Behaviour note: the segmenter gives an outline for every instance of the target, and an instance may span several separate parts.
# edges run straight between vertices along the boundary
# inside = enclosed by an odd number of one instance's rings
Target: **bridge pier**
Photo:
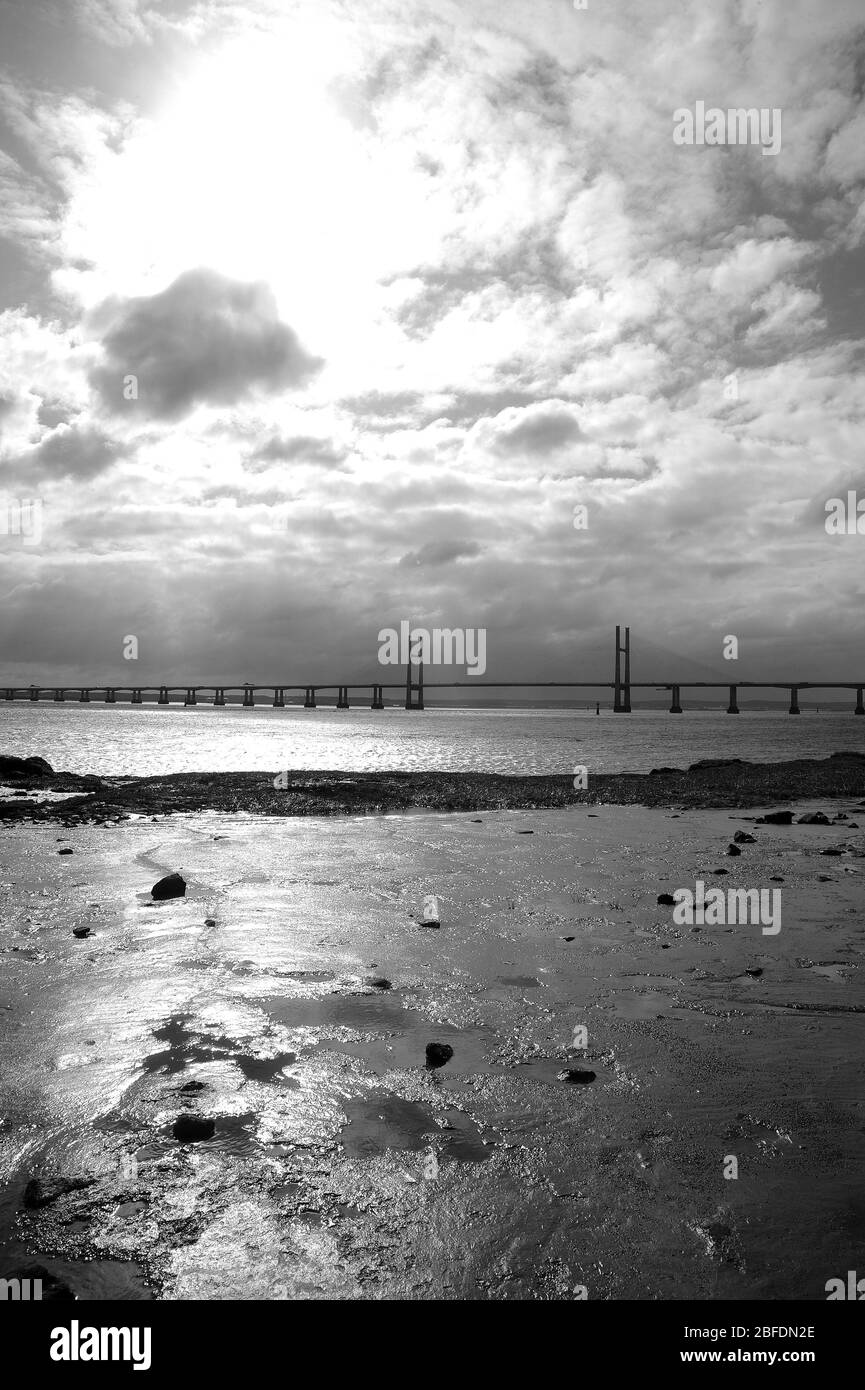
[[[167,687],[161,686],[159,689],[159,694],[157,703],[160,705],[169,705],[169,696]]]
[[[340,686],[336,706],[337,709],[346,709],[350,708],[348,696],[348,687]]]
[[[798,702],[798,687],[792,686],[790,689],[790,702],[789,713],[797,715],[801,713]]]
[[[196,688],[186,688],[186,693],[184,701],[184,706],[192,706],[197,704],[197,692]]]
[[[733,685],[730,685],[729,690],[729,702],[727,710],[727,714],[739,714],[739,710],[737,702],[737,686]]]
[[[284,696],[284,688],[275,687],[274,689],[273,708],[283,708],[285,703]]]
[[[86,688],[82,688],[80,693],[79,702],[90,702],[90,691]]]
[[[142,691],[139,687],[132,690],[131,703],[134,704],[142,704]]]
[[[863,687],[857,687],[857,703],[854,711],[855,715],[865,715],[865,704],[863,704]]]
[[[106,688],[105,699],[105,703],[116,703],[116,691],[112,688]]]
[[[5,688],[5,700],[14,700],[15,696],[14,689],[10,688]]]
[[[225,695],[224,688],[215,688],[214,697],[213,702],[214,706],[225,706]]]
[[[39,701],[41,692],[40,688],[34,687],[30,689],[30,697],[31,701]]]
[[[246,686],[244,689],[243,708],[250,708],[254,707],[254,693],[252,687]]]
[[[682,714],[682,709],[680,701],[680,689],[679,685],[672,685],[672,701],[669,712],[675,714]]]
[[[383,694],[382,687],[374,684],[371,705],[371,709],[376,710],[384,710]]]
[[[60,702],[65,701],[65,689],[59,688],[54,690],[54,695],[53,697],[55,702]]]
[[[304,708],[316,709],[315,687],[307,687],[305,691]]]

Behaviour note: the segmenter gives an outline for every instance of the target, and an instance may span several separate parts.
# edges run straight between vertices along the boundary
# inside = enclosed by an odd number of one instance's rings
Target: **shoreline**
[[[696,808],[748,807],[809,798],[865,797],[865,753],[835,752],[824,759],[758,763],[737,759],[704,759],[685,769],[665,767],[646,773],[589,774],[586,790],[575,790],[572,775],[513,775],[455,772],[356,772],[336,771],[179,773],[148,777],[102,777],[55,771],[43,759],[0,757],[0,785],[10,791],[0,791],[0,824],[31,820],[70,824],[139,815],[157,815],[204,810],[286,817],[380,814],[417,809],[442,812],[549,809],[585,804]],[[45,795],[61,794],[62,799],[38,800]],[[285,777],[285,787],[273,785],[277,777]]]

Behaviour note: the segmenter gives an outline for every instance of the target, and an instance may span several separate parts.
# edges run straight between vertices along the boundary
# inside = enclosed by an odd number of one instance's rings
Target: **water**
[[[467,771],[508,774],[567,774],[580,763],[593,772],[646,771],[661,765],[684,767],[701,758],[730,756],[759,761],[824,757],[835,750],[865,750],[865,721],[849,711],[804,712],[798,717],[781,712],[742,712],[738,717],[706,709],[672,717],[665,711],[638,711],[628,715],[568,710],[429,709],[424,712],[285,708],[146,707],[0,703],[0,752],[43,756],[57,769],[105,775],[149,775],[194,771],[295,770],[396,771]]]

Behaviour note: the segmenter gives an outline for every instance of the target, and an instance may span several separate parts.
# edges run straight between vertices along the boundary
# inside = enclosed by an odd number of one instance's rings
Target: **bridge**
[[[779,681],[768,680],[708,681],[632,681],[630,677],[630,632],[617,627],[614,681],[518,681],[496,682],[473,680],[424,682],[423,662],[408,662],[405,682],[386,684],[366,681],[289,684],[284,682],[245,683],[234,685],[158,685],[122,686],[97,685],[0,687],[0,696],[7,701],[24,700],[39,702],[43,695],[59,703],[69,698],[84,703],[99,700],[107,704],[116,704],[118,694],[128,696],[130,705],[152,703],[160,706],[181,703],[186,707],[204,703],[225,707],[227,694],[236,697],[240,708],[254,708],[257,696],[263,696],[276,708],[280,708],[303,696],[303,708],[316,709],[317,697],[336,694],[336,709],[350,709],[349,691],[364,702],[368,696],[371,710],[384,710],[384,691],[405,691],[405,709],[422,711],[425,707],[424,694],[427,690],[558,689],[610,689],[613,693],[613,713],[631,713],[631,691],[635,689],[671,692],[670,714],[682,714],[681,690],[728,690],[727,714],[739,715],[738,691],[744,689],[790,690],[789,714],[800,715],[799,692],[805,690],[849,690],[857,692],[853,714],[865,717],[863,698],[865,680]],[[620,664],[624,655],[624,675]]]

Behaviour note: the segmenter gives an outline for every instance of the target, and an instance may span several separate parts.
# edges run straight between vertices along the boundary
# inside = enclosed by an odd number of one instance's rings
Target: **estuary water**
[[[659,766],[685,767],[703,757],[737,757],[758,761],[824,757],[836,750],[865,751],[865,720],[848,711],[808,711],[793,717],[784,712],[744,711],[737,716],[711,710],[690,710],[679,716],[651,709],[624,715],[583,710],[396,709],[271,708],[93,705],[16,702],[0,705],[0,753],[44,756],[55,769],[102,775],[150,775],[194,771],[340,770],[351,771],[459,771],[508,774],[567,774],[580,764],[595,772],[643,772]]]

